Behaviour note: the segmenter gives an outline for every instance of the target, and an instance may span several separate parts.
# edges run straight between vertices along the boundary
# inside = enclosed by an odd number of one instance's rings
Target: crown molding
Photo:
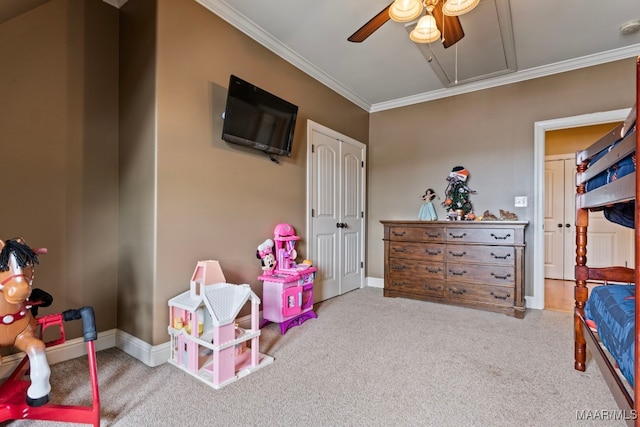
[[[494,78],[441,89],[372,105],[368,112],[377,112],[434,100],[505,85],[588,67],[633,57],[637,56],[640,52],[640,43],[626,47],[595,54],[544,66],[527,69]]]
[[[371,105],[352,91],[316,67],[303,57],[299,55],[280,42],[254,23],[243,16],[236,10],[222,1],[218,0],[195,0],[200,4],[239,30],[299,69],[325,85],[362,108],[368,111]]]
[[[268,34],[261,28],[240,14],[237,10],[220,0],[195,0],[200,4],[245,34],[310,76],[370,113],[382,111],[486,89],[592,66],[637,56],[640,52],[640,44],[631,45],[626,47],[544,66],[518,71],[484,80],[467,83],[463,85],[450,87],[398,99],[372,104],[368,102],[340,83],[320,70],[307,60],[290,49]]]

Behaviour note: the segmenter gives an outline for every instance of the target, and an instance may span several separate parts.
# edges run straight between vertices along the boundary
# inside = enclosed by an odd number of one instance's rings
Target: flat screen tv
[[[222,135],[223,140],[232,143],[248,146],[262,151],[271,155],[280,155],[291,156],[294,129],[297,116],[298,107],[254,85],[231,74],[228,89]]]

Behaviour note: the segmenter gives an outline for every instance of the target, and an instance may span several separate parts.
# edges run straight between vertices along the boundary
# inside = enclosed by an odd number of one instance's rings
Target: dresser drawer
[[[465,228],[447,227],[446,236],[446,241],[453,243],[478,243],[501,244],[514,244],[515,240],[515,230],[506,228]]]
[[[514,287],[506,287],[472,284],[456,282],[447,282],[445,290],[445,297],[454,300],[460,300],[477,302],[496,305],[513,306],[515,299]]]
[[[524,294],[524,272],[525,230],[527,223],[523,221],[444,221],[391,220],[381,221],[384,226],[384,296],[409,298],[445,304],[451,304],[507,314],[522,319],[525,313]]]
[[[515,277],[514,268],[505,266],[456,263],[447,263],[446,268],[446,279],[450,280],[468,282],[466,281],[507,286],[512,286],[515,282]]]
[[[515,248],[507,246],[483,246],[463,245],[447,244],[445,258],[447,262],[460,262],[493,264],[511,266],[515,265]]]
[[[389,277],[396,278],[394,277],[410,278],[417,277],[422,278],[441,279],[445,279],[445,269],[443,263],[421,262],[423,261],[404,259],[389,259]]]
[[[401,257],[399,258],[415,259],[438,262],[444,261],[444,252],[445,248],[444,244],[430,243],[394,242],[389,242],[389,256],[394,258]]]
[[[444,242],[444,227],[390,227],[389,232],[389,240],[407,241],[428,242]]]
[[[415,294],[436,297],[443,297],[445,289],[444,281],[435,279],[406,278],[402,277],[392,277],[385,285],[388,289],[397,291],[410,292]]]

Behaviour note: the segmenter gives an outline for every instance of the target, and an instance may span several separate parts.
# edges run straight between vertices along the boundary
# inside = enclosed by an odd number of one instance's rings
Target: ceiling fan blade
[[[375,16],[348,38],[348,41],[353,42],[359,43],[363,41],[390,19],[389,14],[389,9],[391,5],[390,3],[387,7]]]
[[[436,21],[436,25],[442,34],[443,41],[443,45],[446,49],[461,40],[465,35],[459,20],[458,16],[447,16],[443,14],[442,9],[444,2],[438,2],[432,13]],[[443,18],[444,20],[444,26],[443,23]]]

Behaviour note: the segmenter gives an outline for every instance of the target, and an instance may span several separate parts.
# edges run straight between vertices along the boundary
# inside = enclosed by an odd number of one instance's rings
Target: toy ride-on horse
[[[92,424],[96,427],[100,425],[100,408],[95,350],[94,342],[97,338],[93,308],[89,307],[67,310],[61,313],[37,317],[38,308],[49,306],[53,299],[47,292],[31,287],[34,276],[34,267],[38,262],[37,255],[46,253],[47,249],[32,249],[20,238],[0,241],[0,318],[0,347],[15,347],[26,354],[10,376],[0,385],[0,422],[12,419],[32,419]],[[93,402],[91,406],[74,406],[49,403],[51,387],[49,380],[50,372],[45,349],[65,342],[63,321],[82,319],[84,340],[87,345]],[[47,342],[43,341],[44,330],[52,326],[58,326],[59,338]]]
[[[51,388],[49,381],[50,369],[46,358],[45,345],[38,335],[36,324],[29,302],[32,290],[32,283],[34,275],[34,265],[38,263],[37,253],[25,244],[23,240],[18,238],[0,242],[0,312],[0,347],[14,346],[29,356],[31,384],[27,391],[26,401],[29,406],[42,406],[48,402]],[[46,253],[45,249],[37,252]]]

